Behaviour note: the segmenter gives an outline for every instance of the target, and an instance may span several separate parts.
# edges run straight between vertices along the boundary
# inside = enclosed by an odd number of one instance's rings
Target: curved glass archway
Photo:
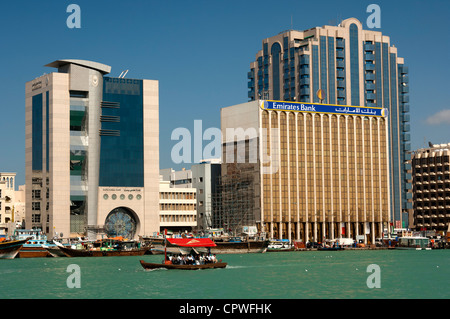
[[[137,228],[137,220],[133,211],[128,208],[124,207],[117,207],[110,212],[106,218],[104,227],[106,234],[110,237],[114,237],[121,236],[125,238],[131,239],[135,236]]]

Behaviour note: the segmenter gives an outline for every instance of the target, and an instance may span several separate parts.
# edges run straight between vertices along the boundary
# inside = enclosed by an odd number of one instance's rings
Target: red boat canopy
[[[182,247],[215,247],[216,245],[211,239],[207,238],[167,238],[167,239],[170,244]]]

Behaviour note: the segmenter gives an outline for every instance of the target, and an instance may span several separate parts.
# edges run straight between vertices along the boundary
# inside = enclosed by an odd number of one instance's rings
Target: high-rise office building
[[[404,63],[404,59],[398,56],[397,48],[392,44],[389,37],[376,30],[364,30],[361,22],[354,18],[343,20],[338,26],[329,26],[317,27],[302,31],[289,30],[263,40],[263,49],[257,53],[255,62],[251,62],[248,86],[249,90],[248,95],[250,101],[261,99],[373,107],[388,109],[390,158],[391,206],[391,221],[400,227],[408,227],[407,213],[412,213],[412,201],[407,194],[411,186],[411,166],[406,162],[410,160],[410,132],[408,68]]]
[[[389,173],[388,124],[383,108],[359,107],[292,102],[278,102],[258,100],[221,109],[221,122],[223,146],[222,177],[235,176],[233,180],[225,179],[222,187],[231,186],[223,192],[218,204],[229,208],[217,212],[223,215],[223,223],[251,227],[250,213],[259,231],[267,234],[269,238],[282,238],[321,242],[326,238],[352,237],[372,244],[389,229]]]
[[[46,65],[59,71],[43,75],[26,83],[26,228],[41,228],[50,236],[88,235],[91,239],[104,234],[110,236],[120,235],[127,238],[134,238],[139,235],[150,235],[159,230],[159,113],[158,81],[107,77],[112,67],[100,63],[82,60],[59,60]]]

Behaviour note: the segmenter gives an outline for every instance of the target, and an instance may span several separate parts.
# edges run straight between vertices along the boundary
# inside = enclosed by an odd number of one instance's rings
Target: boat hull
[[[26,243],[19,252],[16,258],[29,258],[48,257],[52,257],[52,256],[45,248],[41,247],[26,247]]]
[[[189,270],[210,269],[221,268],[225,268],[227,265],[227,263],[220,262],[196,265],[182,265],[166,264],[152,263],[148,263],[142,260],[140,260],[140,262],[143,268],[147,270],[158,269],[170,269]]]
[[[23,240],[18,240],[12,241],[0,242],[0,259],[14,259],[27,240],[27,239]]]
[[[147,252],[148,248],[135,249],[129,250],[93,250],[75,249],[59,246],[59,249],[68,257],[102,257],[125,256],[142,256]]]
[[[266,252],[270,241],[255,241],[233,242],[223,242],[215,241],[216,247],[211,247],[210,250],[212,254],[224,254],[231,253],[229,254],[254,253],[262,253]]]
[[[62,250],[61,250],[57,247],[47,247],[45,248],[52,257],[66,257],[66,256]]]

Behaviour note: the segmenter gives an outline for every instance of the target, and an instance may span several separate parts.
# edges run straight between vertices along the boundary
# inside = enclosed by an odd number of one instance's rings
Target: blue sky
[[[174,128],[185,127],[193,131],[194,120],[202,120],[203,128],[220,127],[220,108],[248,101],[247,94],[247,73],[257,51],[262,48],[262,40],[291,28],[302,30],[329,24],[334,25],[345,18],[356,17],[367,27],[367,6],[373,2],[381,7],[381,32],[391,37],[391,43],[398,48],[399,56],[404,57],[410,71],[410,97],[412,149],[423,147],[430,141],[434,143],[450,143],[450,97],[449,80],[450,28],[448,22],[450,15],[450,2],[445,0],[415,1],[311,1],[289,0],[271,1],[263,0],[155,1],[81,0],[1,1],[0,8],[0,93],[0,133],[1,141],[0,172],[17,172],[17,184],[25,184],[25,82],[56,70],[43,65],[58,59],[83,59],[96,61],[112,66],[111,76],[116,76],[128,69],[127,78],[159,79],[160,89],[160,168],[191,166],[174,164],[169,153],[177,141],[170,140]],[[77,3],[81,9],[81,29],[69,29],[66,24],[68,4]]]

